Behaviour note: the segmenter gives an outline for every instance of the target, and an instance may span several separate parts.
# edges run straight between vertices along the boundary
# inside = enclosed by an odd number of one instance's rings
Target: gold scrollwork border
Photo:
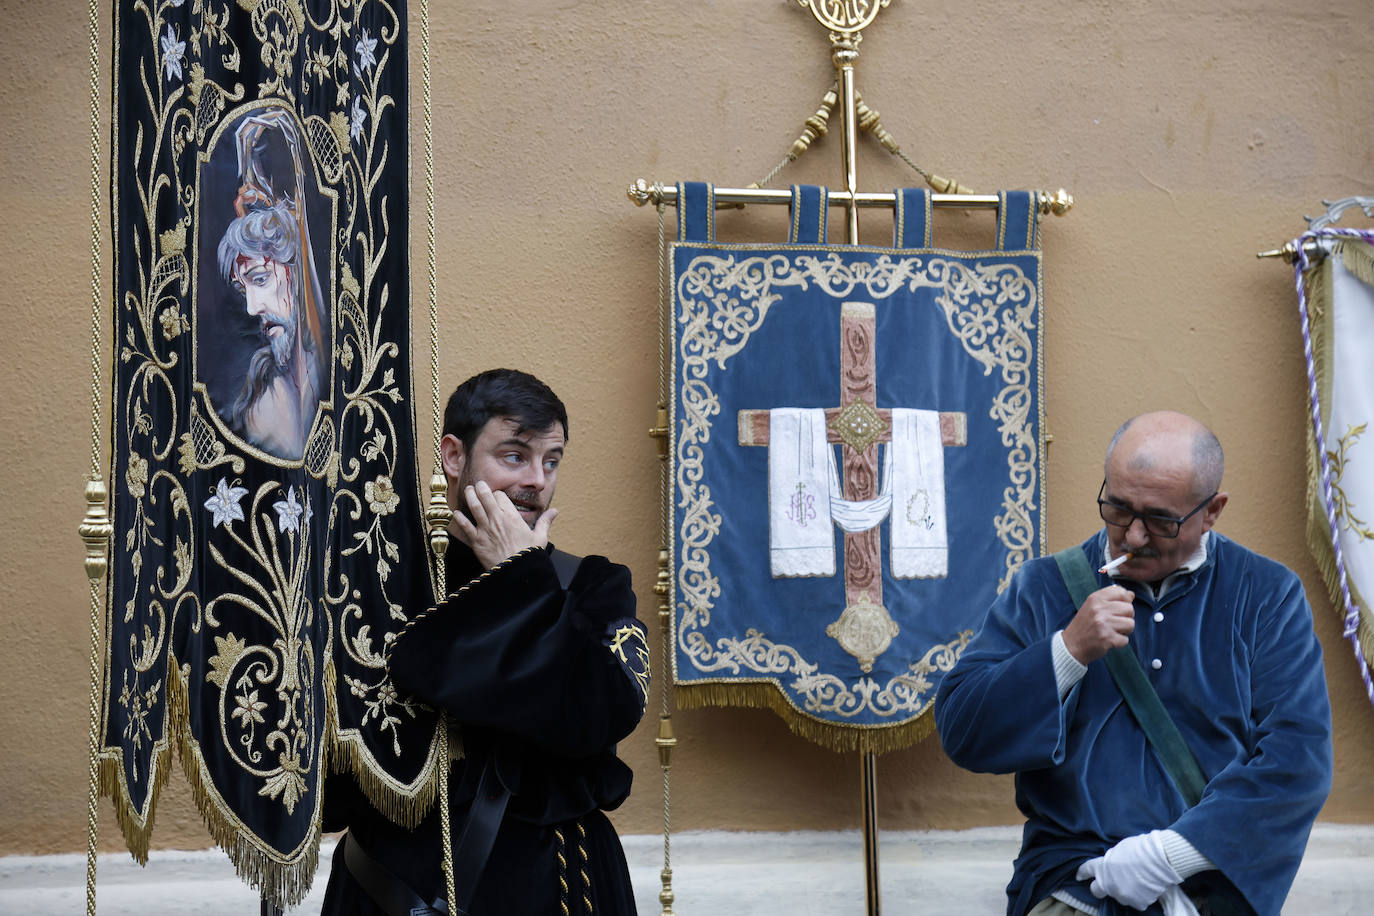
[[[833,249],[794,247],[694,244],[720,253],[695,256],[674,279],[673,347],[676,352],[673,385],[681,394],[672,403],[674,501],[684,514],[675,534],[674,606],[676,646],[673,676],[682,705],[746,705],[773,708],[800,734],[836,749],[890,750],[913,743],[929,734],[934,683],[928,675],[951,668],[973,634],[967,630],[949,643],[932,647],[926,656],[884,684],[863,676],[852,684],[822,671],[796,648],[775,642],[764,632],[750,628],[742,638],[718,638],[713,645],[706,632],[722,584],[711,568],[710,544],[721,530],[723,515],[704,480],[704,448],[721,405],[707,378],[711,362],[720,368],[743,349],[787,288],[812,289],[838,299],[860,293],[878,301],[903,290],[932,289],[950,332],[986,374],[998,373],[1002,383],[989,409],[1007,452],[1008,478],[993,528],[1006,551],[998,592],[1044,542],[1030,515],[1038,503],[1043,506],[1043,478],[1036,467],[1043,416],[1030,414],[1044,385],[1037,359],[1044,333],[1036,315],[1041,285],[1040,255],[1033,280],[1001,252],[862,250],[878,254],[874,260],[849,262]],[[699,674],[750,672],[758,677],[682,681],[677,655],[681,653]],[[861,726],[836,722],[868,711],[890,721]],[[785,677],[802,699],[800,707],[781,683]]]

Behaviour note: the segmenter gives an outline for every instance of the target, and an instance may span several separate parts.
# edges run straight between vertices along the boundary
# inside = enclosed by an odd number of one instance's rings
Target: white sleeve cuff
[[[1062,629],[1055,633],[1052,639],[1052,653],[1055,676],[1060,700],[1062,700],[1072,688],[1086,673],[1087,667],[1074,658],[1065,645]]]
[[[1162,831],[1162,843],[1168,863],[1184,879],[1205,870],[1215,869],[1216,865],[1180,834],[1170,828]]]

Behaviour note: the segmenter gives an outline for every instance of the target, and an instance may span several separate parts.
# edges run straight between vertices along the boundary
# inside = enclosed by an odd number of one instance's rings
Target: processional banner
[[[1374,701],[1369,659],[1374,658],[1374,612],[1367,600],[1374,592],[1374,428],[1374,359],[1374,233],[1330,228],[1307,233],[1294,244],[1301,253],[1297,269],[1309,377],[1308,474],[1308,541],[1335,606],[1344,619],[1344,635],[1352,641],[1367,695]],[[1326,257],[1309,261],[1304,247],[1313,242],[1326,248]]]
[[[379,807],[401,820],[416,818],[434,795],[435,716],[398,696],[385,677],[384,646],[410,613],[434,600],[415,465],[410,353],[406,6],[404,0],[119,0],[115,6],[113,177],[115,275],[112,469],[113,542],[107,600],[100,776],[133,854],[146,861],[155,805],[175,745],[209,829],[243,877],[283,907],[303,899],[316,869],[325,771],[350,767]]]
[[[695,182],[678,187],[679,234],[672,250],[672,590],[675,685],[683,705],[747,705],[773,708],[799,733],[833,749],[889,750],[908,745],[930,733],[930,711],[940,679],[958,659],[995,595],[1023,563],[1043,550],[1041,283],[1036,197],[1031,191],[1001,194],[996,250],[963,252],[931,247],[929,192],[898,190],[893,248],[826,245],[827,190],[794,186],[788,244],[715,243],[713,189]]]

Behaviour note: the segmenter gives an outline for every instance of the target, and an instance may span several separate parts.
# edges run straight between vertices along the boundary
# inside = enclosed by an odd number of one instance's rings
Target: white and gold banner
[[[1368,658],[1374,653],[1374,613],[1367,599],[1374,594],[1374,358],[1374,233],[1332,228],[1309,232],[1295,243],[1300,252],[1297,273],[1309,382],[1310,411],[1308,462],[1308,540],[1355,651],[1367,693],[1374,699]],[[1326,251],[1326,257],[1314,260],[1308,256],[1314,242]]]

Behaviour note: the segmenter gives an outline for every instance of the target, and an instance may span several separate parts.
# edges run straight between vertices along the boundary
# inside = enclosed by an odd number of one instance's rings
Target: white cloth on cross
[[[942,437],[938,412],[929,410],[892,409],[892,441],[887,458],[886,478],[889,483],[892,497],[891,526],[891,567],[894,578],[942,578],[948,574],[948,548]]]
[[[884,447],[885,458],[879,495],[866,501],[844,500],[834,450],[826,441],[825,411],[818,408],[777,408],[770,411],[769,436],[769,492],[770,566],[773,577],[826,577],[836,575],[834,524],[849,532],[867,531],[890,516],[891,574],[897,578],[931,578],[947,576],[948,552],[944,489],[943,448],[938,411],[892,409],[892,443]]]

